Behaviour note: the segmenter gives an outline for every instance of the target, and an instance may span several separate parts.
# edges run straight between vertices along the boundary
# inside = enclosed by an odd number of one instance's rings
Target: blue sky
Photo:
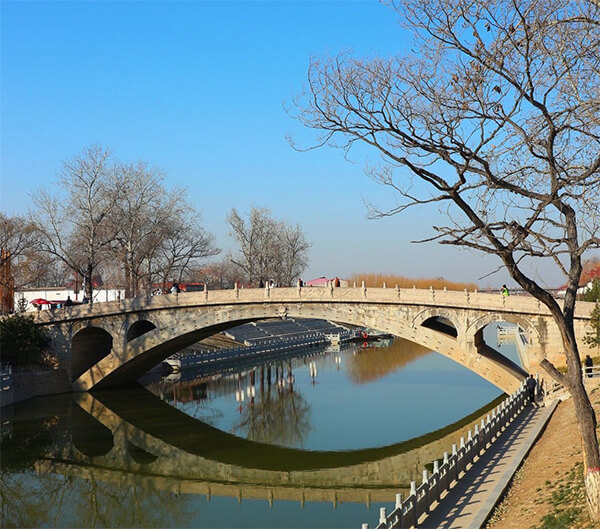
[[[307,278],[366,272],[396,273],[416,277],[442,277],[464,281],[476,280],[497,267],[496,260],[434,244],[414,245],[409,241],[429,235],[438,212],[431,207],[376,221],[368,220],[364,200],[390,204],[390,191],[374,184],[363,172],[370,152],[357,152],[352,161],[345,160],[342,152],[328,147],[305,153],[295,152],[286,140],[287,133],[304,142],[315,137],[285,112],[285,105],[304,88],[310,57],[349,51],[360,56],[391,55],[409,44],[392,10],[374,1],[180,1],[160,2],[128,1],[33,2],[1,0],[1,166],[0,209],[9,214],[24,214],[31,206],[31,194],[54,181],[64,161],[93,143],[112,147],[116,157],[125,160],[143,159],[165,171],[167,185],[187,187],[189,200],[202,211],[205,228],[216,236],[217,245],[225,250],[233,249],[224,220],[232,206],[245,213],[252,205],[270,208],[276,217],[300,224],[313,244]],[[480,282],[482,286],[502,284],[507,276],[503,272]],[[538,280],[543,271],[532,272]]]

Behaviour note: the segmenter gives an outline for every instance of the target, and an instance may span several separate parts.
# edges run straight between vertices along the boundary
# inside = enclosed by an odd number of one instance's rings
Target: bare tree
[[[275,270],[275,279],[278,284],[283,285],[290,285],[295,280],[299,278],[308,265],[308,252],[311,246],[307,240],[299,225],[293,226],[282,224],[280,232],[280,255],[278,259],[279,265]]]
[[[115,209],[117,197],[111,190],[110,184],[113,178],[115,169],[109,150],[100,146],[93,146],[84,149],[80,154],[65,162],[62,174],[55,193],[40,190],[33,198],[36,209],[31,216],[36,225],[41,250],[61,260],[70,269],[80,274],[84,281],[85,295],[92,304],[93,280],[94,273],[108,253],[114,240],[114,234],[110,221]]]
[[[269,209],[252,207],[247,220],[242,217],[234,208],[227,216],[226,220],[230,227],[230,234],[239,245],[239,254],[230,260],[238,267],[248,281],[256,285],[261,281],[273,280],[282,285],[289,285],[298,277],[308,264],[308,252],[310,245],[299,226],[290,226],[285,222],[274,219]]]
[[[595,415],[582,381],[580,359],[573,323],[574,311],[584,252],[599,247],[600,195],[600,10],[598,3],[581,0],[483,0],[475,3],[462,0],[406,0],[391,4],[415,39],[407,55],[387,58],[354,59],[347,55],[313,60],[309,71],[307,91],[297,99],[298,118],[306,125],[322,132],[317,145],[329,144],[348,150],[356,143],[367,144],[382,156],[381,166],[370,170],[373,178],[397,191],[398,206],[388,210],[371,209],[374,216],[394,215],[414,205],[437,204],[444,207],[451,221],[448,226],[433,226],[436,233],[431,239],[497,256],[514,280],[549,309],[561,332],[568,370],[564,375],[545,359],[541,366],[568,389],[573,398],[583,447],[588,508],[595,519],[600,519],[600,464]],[[564,275],[568,289],[562,306],[543,286],[528,276],[526,264],[538,259],[550,259]]]
[[[152,260],[168,235],[168,231],[172,228],[172,217],[177,216],[179,210],[177,193],[170,193],[164,186],[160,172],[150,167],[144,161],[133,164],[119,164],[111,183],[114,193],[118,197],[113,215],[110,220],[115,237],[112,247],[112,252],[121,265],[124,279],[126,297],[133,297],[140,294],[147,285],[148,277],[147,262]]]
[[[238,268],[231,262],[232,256],[229,255],[219,261],[215,262],[190,270],[189,277],[196,281],[202,282],[208,285],[212,289],[231,289],[236,283],[241,284],[243,279]]]
[[[232,258],[232,262],[239,268],[249,282],[253,282],[257,284],[268,277],[268,248],[270,236],[274,230],[274,222],[268,209],[252,207],[247,221],[233,208],[225,219],[230,227],[230,234],[239,245],[239,255]]]
[[[171,278],[179,282],[194,269],[198,267],[200,262],[204,259],[219,254],[220,250],[214,245],[214,237],[201,227],[200,216],[195,210],[180,197],[178,201],[178,211],[171,211],[171,215],[165,226],[162,239],[155,252],[148,258],[148,268],[152,276],[159,277],[163,284]]]
[[[8,252],[13,260],[18,259],[23,257],[35,249],[35,227],[29,220],[19,216],[8,216],[0,211],[0,248]]]
[[[39,270],[33,270],[31,265],[33,261],[40,263],[37,241],[34,224],[27,219],[19,216],[8,216],[0,211],[0,247],[2,251],[0,257],[0,270],[10,270],[10,273],[0,273],[1,288],[12,292],[13,288],[29,285],[39,277]]]

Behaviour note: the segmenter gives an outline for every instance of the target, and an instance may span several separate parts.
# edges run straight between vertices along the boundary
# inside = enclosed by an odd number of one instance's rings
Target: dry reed
[[[377,288],[382,288],[385,282],[386,288],[394,288],[396,285],[401,288],[413,288],[428,289],[432,287],[436,290],[441,290],[445,287],[449,290],[462,291],[466,289],[470,291],[475,291],[478,287],[475,283],[466,283],[449,281],[443,278],[422,278],[416,279],[390,274],[358,273],[346,278],[350,286],[355,282],[360,286],[364,280],[366,287]]]

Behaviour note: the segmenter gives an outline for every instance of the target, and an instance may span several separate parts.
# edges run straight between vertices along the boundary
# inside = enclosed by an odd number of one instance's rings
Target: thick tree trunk
[[[562,377],[562,381],[572,397],[579,431],[582,441],[582,446],[584,469],[584,479],[588,509],[590,516],[593,520],[600,520],[600,453],[596,429],[597,423],[596,416],[583,381],[582,368],[573,326],[571,318],[565,317],[560,320],[555,318],[559,327],[565,348],[565,352],[568,370],[566,376]],[[554,373],[548,372],[555,378]]]
[[[88,267],[85,272],[84,276],[85,284],[85,289],[84,294],[87,299],[89,304],[93,304],[93,268]]]
[[[572,396],[576,414],[579,432],[582,439],[582,444],[584,468],[584,477],[586,492],[586,497],[590,516],[595,520],[600,520],[600,454],[596,429],[597,424],[596,417],[587,392],[584,387],[582,378],[580,375],[574,386],[568,388]]]
[[[132,284],[132,277],[131,268],[128,261],[126,259],[124,268],[125,282],[125,298],[129,298],[134,296]]]
[[[600,471],[597,469],[587,469],[585,476],[586,500],[587,500],[588,510],[593,520],[599,520],[597,514],[600,510],[599,500],[600,498]]]

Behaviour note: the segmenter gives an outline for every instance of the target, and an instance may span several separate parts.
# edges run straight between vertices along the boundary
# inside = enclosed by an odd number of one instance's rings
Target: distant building
[[[329,278],[329,279],[324,276],[317,278],[304,282],[305,286],[310,287],[327,287],[330,283],[334,281],[334,278]],[[346,280],[340,280],[340,287],[348,287],[348,281]]]
[[[580,295],[584,294],[592,289],[593,284],[593,280],[588,281],[590,282],[581,283],[577,289],[577,294]],[[556,293],[556,297],[561,298],[565,297],[567,287],[564,285],[557,289]]]
[[[62,287],[46,287],[22,288],[14,292],[14,306],[19,308],[24,306],[25,311],[32,311],[37,310],[37,306],[31,303],[33,300],[42,299],[53,305],[64,304],[69,296],[74,303],[82,302],[84,295],[82,290],[76,291],[71,287],[66,286]],[[93,303],[113,301],[124,299],[124,288],[105,286],[93,290]],[[40,304],[42,310],[50,308],[50,304]]]

